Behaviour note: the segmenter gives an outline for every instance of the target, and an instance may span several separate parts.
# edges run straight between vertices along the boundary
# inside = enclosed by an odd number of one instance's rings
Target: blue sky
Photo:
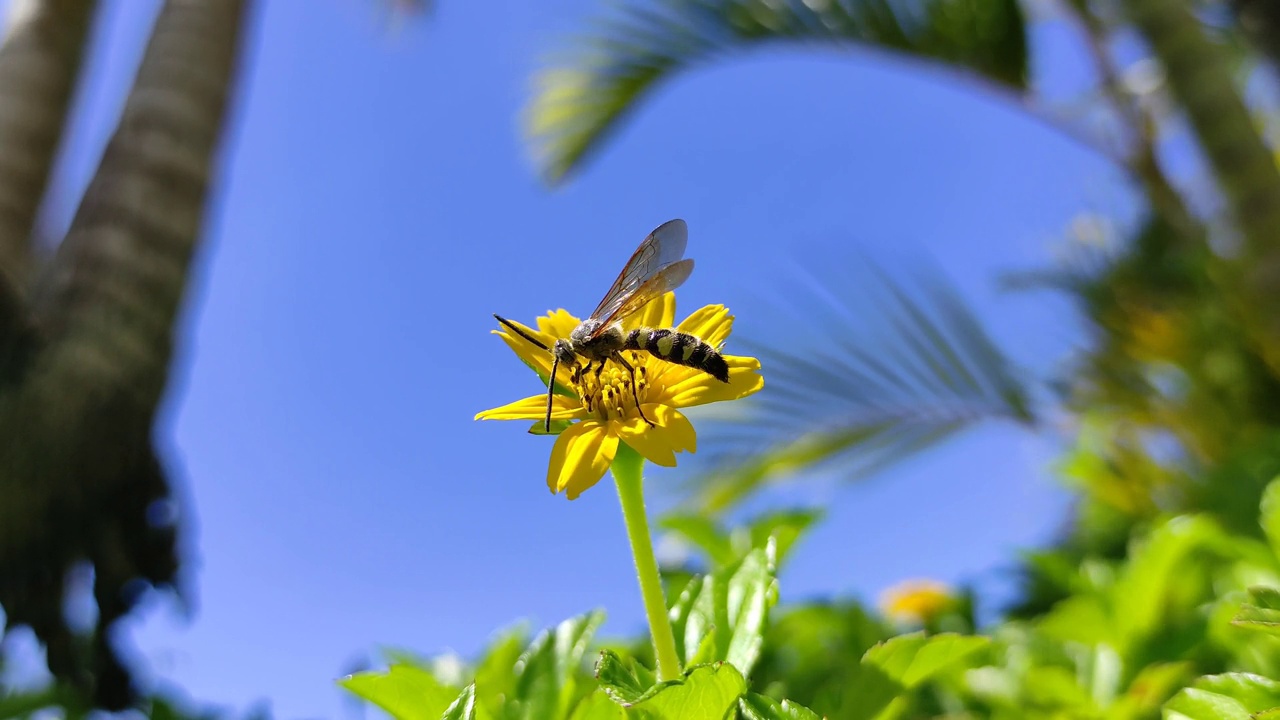
[[[540,185],[518,127],[538,60],[603,6],[599,0],[479,3],[442,1],[433,15],[390,24],[375,0],[279,0],[266,5],[251,39],[236,116],[185,316],[179,367],[160,432],[178,458],[195,513],[191,567],[196,609],[184,620],[158,595],[132,623],[125,639],[154,681],[181,684],[194,698],[242,709],[264,698],[280,718],[342,717],[351,712],[332,680],[382,646],[472,654],[498,629],[526,618],[537,628],[598,606],[609,610],[609,634],[642,631],[641,608],[615,495],[606,482],[572,503],[548,493],[543,480],[551,441],[526,435],[524,424],[473,423],[475,411],[538,392],[536,381],[489,332],[492,312],[527,320],[550,308],[588,312],[644,233],[673,216],[686,218],[697,269],[678,297],[684,312],[713,301],[728,304],[747,326],[792,280],[776,268],[811,257],[851,257],[859,251],[906,265],[927,259],[953,279],[1020,364],[1036,374],[1050,371],[1081,334],[1079,323],[1055,297],[1000,292],[999,273],[1044,265],[1073,216],[1124,208],[1122,186],[1108,163],[1004,102],[944,74],[869,53],[771,50],[701,69],[660,90],[589,166],[564,188]],[[782,601],[828,595],[872,598],[893,582],[923,576],[1002,587],[1016,550],[1048,539],[1063,520],[1067,499],[1049,476],[1056,440],[992,425],[862,485],[810,484],[783,496],[783,502],[826,506],[829,517],[802,545],[782,578]],[[82,141],[72,146],[59,186],[67,198],[85,183],[113,121],[156,4],[150,0],[112,1],[95,54]],[[1037,32],[1039,78],[1063,96],[1082,83],[1071,35],[1052,24]],[[652,475],[652,492],[678,477],[678,470]],[[788,339],[788,327],[769,327],[758,337]]]

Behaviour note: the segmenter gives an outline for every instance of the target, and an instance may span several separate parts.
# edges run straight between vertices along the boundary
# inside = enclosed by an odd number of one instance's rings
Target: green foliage
[[[727,661],[744,673],[750,673],[760,652],[760,645],[769,610],[778,600],[771,553],[762,549],[752,551],[740,561],[715,573],[696,578],[689,582],[671,609],[671,619],[677,642],[677,649],[687,665],[716,661]]]
[[[444,712],[458,696],[457,690],[441,683],[428,671],[419,667],[401,664],[392,666],[384,673],[362,673],[350,676],[339,682],[343,687],[360,697],[380,707],[392,716],[401,720],[439,720]]]
[[[660,683],[640,661],[611,649],[600,650],[593,675],[584,664],[604,616],[599,611],[568,620],[526,642],[519,633],[507,633],[459,676],[475,680],[462,689],[441,678],[429,662],[415,661],[401,655],[387,670],[357,674],[341,681],[342,687],[402,720],[430,718],[478,718],[482,720],[533,720],[618,718],[720,720],[739,707],[752,718],[807,718],[805,707],[791,701],[772,701],[756,692],[749,693],[746,677],[755,663],[777,594],[774,560],[778,535],[792,539],[813,517],[806,512],[764,517],[742,536],[755,538],[763,546],[747,550],[740,558],[710,574],[693,577],[670,610],[688,668],[680,679]]]
[[[1230,719],[1252,720],[1280,717],[1280,682],[1248,673],[1230,673],[1200,678],[1190,687],[1184,689],[1165,705],[1165,718],[1172,720]]]
[[[1268,587],[1253,587],[1248,590],[1248,601],[1242,605],[1239,611],[1232,620],[1235,625],[1267,633],[1280,635],[1280,590]]]
[[[575,44],[565,61],[542,73],[538,80],[538,92],[528,113],[528,130],[538,150],[545,175],[552,181],[559,181],[584,160],[657,85],[698,64],[780,41],[796,45],[821,43],[836,46],[877,48],[959,67],[1016,89],[1025,86],[1027,54],[1023,14],[1017,0],[836,0],[821,3],[798,0],[663,0],[657,3],[630,0],[595,25],[593,30]]]

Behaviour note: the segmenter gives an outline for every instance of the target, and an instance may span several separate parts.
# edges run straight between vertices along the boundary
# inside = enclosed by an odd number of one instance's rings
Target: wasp
[[[628,332],[622,330],[622,321],[640,310],[653,300],[677,288],[687,280],[693,270],[693,260],[683,258],[687,243],[687,225],[683,220],[675,219],[662,224],[643,240],[594,311],[571,332],[568,338],[558,339],[550,348],[509,321],[495,314],[495,318],[504,326],[552,355],[552,370],[548,380],[547,409],[544,429],[550,431],[553,391],[557,370],[561,364],[574,368],[576,378],[595,362],[597,376],[603,369],[606,361],[613,361],[630,374],[632,395],[641,416],[649,425],[654,426],[640,408],[635,367],[622,356],[623,351],[645,351],[668,362],[701,370],[723,382],[729,382],[728,365],[717,349],[694,335],[671,328],[636,328]]]

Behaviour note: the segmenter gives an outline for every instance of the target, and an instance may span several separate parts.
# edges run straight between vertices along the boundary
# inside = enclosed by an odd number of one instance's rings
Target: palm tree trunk
[[[154,585],[176,583],[178,564],[173,498],[168,476],[152,445],[152,424],[167,381],[173,334],[202,223],[209,180],[231,90],[247,0],[168,0],[159,16],[117,128],[65,238],[33,296],[34,323],[40,342],[16,386],[0,389],[0,437],[10,438],[0,449],[0,595],[10,624],[29,623],[47,644],[50,669],[58,676],[93,688],[97,705],[117,710],[133,700],[127,673],[107,640],[109,629],[137,600],[123,591],[138,577]],[[86,560],[93,563],[100,625],[88,653],[80,653],[61,622],[62,577],[70,563]]]
[[[0,378],[13,371],[20,344],[27,339],[25,296],[31,281],[29,275],[32,231],[66,121],[96,0],[19,0],[11,7],[8,30],[0,49]]]
[[[1183,108],[1217,179],[1242,240],[1239,266],[1240,302],[1254,339],[1273,371],[1280,373],[1280,293],[1275,290],[1280,287],[1280,173],[1272,154],[1263,141],[1232,76],[1225,52],[1206,37],[1204,30],[1185,0],[1124,0],[1130,18],[1163,65],[1171,89]]]

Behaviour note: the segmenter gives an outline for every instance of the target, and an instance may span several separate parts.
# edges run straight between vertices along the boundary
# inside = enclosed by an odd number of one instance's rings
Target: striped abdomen
[[[704,371],[722,382],[728,382],[728,366],[723,357],[709,344],[692,335],[671,329],[638,328],[629,332],[625,339],[624,349],[646,351],[666,361]]]

